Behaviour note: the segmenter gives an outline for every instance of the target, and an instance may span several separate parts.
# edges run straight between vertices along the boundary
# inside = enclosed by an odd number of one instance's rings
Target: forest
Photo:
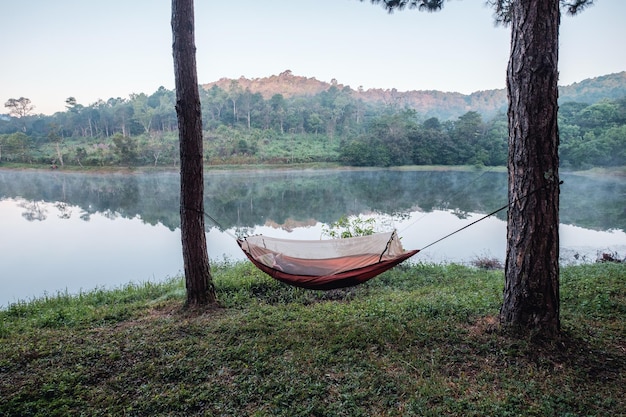
[[[261,94],[241,85],[237,80],[230,80],[227,88],[216,84],[200,87],[205,145],[205,162],[209,165],[328,163],[356,166],[463,165],[487,166],[507,165],[507,117],[504,109],[489,116],[471,109],[456,117],[441,118],[419,110],[399,101],[368,101],[349,87],[333,83],[324,90],[306,95]],[[87,105],[79,104],[73,96],[67,98],[64,111],[49,116],[33,114],[34,107],[28,98],[10,99],[4,104],[8,114],[0,115],[0,164],[20,164],[91,167],[138,167],[142,166],[173,167],[178,165],[178,138],[174,91],[161,87],[152,94],[132,94],[127,98],[112,98]],[[626,96],[619,98],[604,98],[592,103],[563,101],[559,107],[560,161],[563,168],[580,169],[626,165]]]

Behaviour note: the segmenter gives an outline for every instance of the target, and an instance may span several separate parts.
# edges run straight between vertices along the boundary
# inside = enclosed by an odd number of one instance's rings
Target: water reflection
[[[182,271],[179,226],[179,173],[97,175],[77,173],[0,171],[0,253],[2,257],[1,304],[66,289],[71,292],[102,286],[121,285],[132,281],[159,280]],[[406,248],[420,248],[475,220],[506,203],[506,174],[495,172],[410,172],[389,170],[261,171],[211,172],[206,176],[205,209],[230,233],[261,233],[290,238],[320,238],[324,226],[347,214],[377,216],[381,225],[398,228]],[[564,175],[561,196],[561,253],[568,259],[594,260],[598,250],[625,251],[626,209],[624,205],[626,182],[617,178]],[[465,262],[481,255],[504,259],[506,224],[504,211],[420,253],[414,260]],[[231,236],[221,232],[207,220],[209,254],[213,259],[244,258]]]

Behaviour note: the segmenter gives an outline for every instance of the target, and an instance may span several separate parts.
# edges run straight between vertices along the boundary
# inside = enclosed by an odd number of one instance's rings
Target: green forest
[[[205,160],[208,165],[326,163],[354,166],[458,165],[493,166],[507,164],[507,117],[504,111],[487,117],[476,110],[469,110],[460,116],[444,119],[423,114],[405,104],[364,100],[349,87],[333,85],[315,94],[286,96],[276,93],[267,98],[232,80],[227,89],[216,85],[200,88],[205,142]],[[174,91],[161,87],[152,94],[131,94],[128,99],[112,98],[85,106],[70,97],[65,101],[66,110],[49,116],[33,114],[34,107],[28,98],[10,99],[4,105],[8,113],[0,116],[0,164],[19,164],[91,167],[175,167],[178,163],[178,138]],[[601,99],[591,104],[573,101],[562,102],[559,109],[560,153],[561,167],[578,169],[626,165],[626,96],[619,99]]]

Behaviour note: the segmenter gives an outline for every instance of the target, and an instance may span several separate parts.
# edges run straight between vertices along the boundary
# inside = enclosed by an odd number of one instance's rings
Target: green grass
[[[61,295],[12,305],[0,313],[0,416],[124,415],[301,416],[616,416],[626,414],[624,391],[626,384],[626,264],[598,264],[563,268],[561,280],[562,337],[552,341],[535,341],[523,336],[515,337],[499,330],[497,318],[502,296],[503,278],[502,271],[484,271],[456,265],[417,265],[397,267],[362,286],[346,290],[316,292],[287,287],[263,275],[247,263],[224,263],[212,266],[222,308],[185,310],[183,280],[175,278],[163,284],[132,285],[112,291],[98,290],[76,296]]]

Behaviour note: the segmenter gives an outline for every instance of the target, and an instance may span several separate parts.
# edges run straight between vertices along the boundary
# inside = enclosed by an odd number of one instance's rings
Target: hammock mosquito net
[[[312,289],[332,289],[357,285],[370,279],[416,254],[419,250],[405,251],[402,247],[400,240],[395,231],[353,238],[321,240],[292,240],[267,237],[262,235],[251,236],[237,240],[239,245],[250,260],[260,269],[276,279],[291,285]]]

